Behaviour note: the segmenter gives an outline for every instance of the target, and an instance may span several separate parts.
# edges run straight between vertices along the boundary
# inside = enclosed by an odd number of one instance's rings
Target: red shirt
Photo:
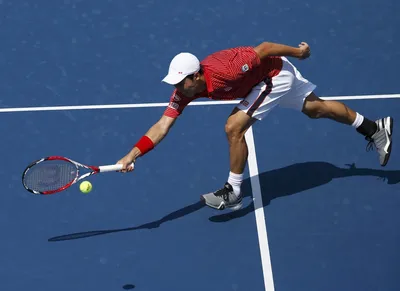
[[[279,73],[282,67],[282,59],[279,57],[269,57],[261,61],[253,47],[237,47],[216,52],[208,56],[201,62],[206,82],[207,88],[205,91],[190,98],[185,96],[175,88],[170,98],[169,104],[165,110],[164,115],[175,118],[179,116],[187,105],[192,101],[199,98],[204,97],[215,100],[232,100],[240,98],[245,98],[255,85],[267,78],[271,78]]]

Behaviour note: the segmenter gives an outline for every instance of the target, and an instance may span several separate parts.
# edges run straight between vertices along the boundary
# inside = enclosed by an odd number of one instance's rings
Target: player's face
[[[202,87],[203,87],[202,80],[200,79],[196,76],[193,77],[195,78],[186,78],[181,82],[176,85],[175,86],[179,92],[183,94],[188,97],[192,97],[203,90]]]

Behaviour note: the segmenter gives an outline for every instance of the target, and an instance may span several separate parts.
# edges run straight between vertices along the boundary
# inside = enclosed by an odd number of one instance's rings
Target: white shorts
[[[301,111],[306,97],[313,92],[316,87],[317,86],[305,79],[292,63],[286,58],[282,56],[283,64],[282,71],[271,79],[265,80],[256,85],[248,95],[236,106],[241,110],[245,112],[250,116],[259,120],[262,120],[276,105]]]

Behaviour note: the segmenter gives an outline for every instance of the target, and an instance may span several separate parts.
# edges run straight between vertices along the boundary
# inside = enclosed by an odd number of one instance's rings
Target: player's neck
[[[204,74],[202,74],[199,78],[200,83],[199,90],[201,92],[205,92],[203,91],[207,90],[207,84]]]

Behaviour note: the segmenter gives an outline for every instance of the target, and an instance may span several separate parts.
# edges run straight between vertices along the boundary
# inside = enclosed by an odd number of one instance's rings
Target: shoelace
[[[218,190],[213,194],[218,197],[223,196],[221,197],[225,200],[228,200],[230,190],[229,192],[229,189],[225,186],[221,189]]]
[[[373,137],[368,136],[364,138],[368,141],[367,147],[366,145],[366,150],[369,151],[377,149],[375,142],[372,138]],[[384,123],[381,119],[379,123],[377,123],[377,130],[376,132],[383,129],[384,127]]]
[[[370,137],[365,137],[365,138],[368,142],[367,146],[366,147],[366,151],[368,151],[368,152],[372,150],[375,150],[376,148],[376,146],[373,139]]]

